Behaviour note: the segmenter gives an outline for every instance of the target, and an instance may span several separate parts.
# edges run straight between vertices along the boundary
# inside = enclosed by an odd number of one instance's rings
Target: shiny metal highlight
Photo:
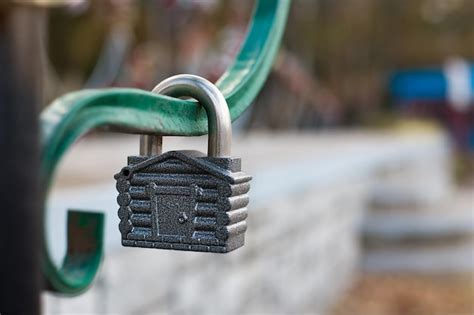
[[[208,156],[213,157],[228,157],[231,155],[232,135],[232,130],[230,114],[227,103],[224,97],[217,87],[206,79],[198,76],[187,74],[183,74],[170,77],[157,85],[151,92],[178,98],[187,97],[191,97],[195,99],[203,106],[206,111],[208,119]],[[141,137],[140,148],[140,155],[154,155],[162,153],[153,153],[148,149],[148,144],[155,142],[159,142],[159,140],[150,140],[150,138],[159,138],[162,136],[149,135],[145,135]]]

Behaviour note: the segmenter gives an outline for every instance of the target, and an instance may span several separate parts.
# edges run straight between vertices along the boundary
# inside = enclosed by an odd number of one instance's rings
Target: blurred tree
[[[310,127],[307,116],[324,116],[322,108],[338,103],[338,123],[361,122],[383,109],[387,101],[387,77],[392,70],[407,67],[441,64],[449,57],[455,55],[474,60],[474,29],[471,24],[474,14],[474,0],[294,0],[284,40],[285,55],[297,61],[283,61],[276,77],[269,83],[278,86],[270,90],[285,93],[301,93],[292,98],[301,103],[301,120],[297,119],[287,123],[293,126],[304,125]],[[132,2],[138,9],[136,18],[132,21],[135,31],[136,49],[132,50],[129,63],[118,85],[137,86],[147,89],[163,78],[173,73],[188,71],[205,76],[217,77],[208,73],[208,69],[225,68],[224,62],[230,62],[232,58],[216,58],[229,50],[215,43],[224,36],[239,37],[242,32],[218,32],[225,29],[245,27],[252,2],[230,1],[169,1]],[[84,78],[92,70],[99,53],[109,23],[107,1],[90,1],[89,9],[75,16],[67,15],[59,9],[52,12],[50,22],[50,55],[53,63],[60,74],[77,73]],[[285,72],[309,79],[294,81],[292,75],[284,76]],[[301,89],[294,89],[295,82],[306,86]],[[277,124],[279,128],[285,128],[284,118]],[[274,106],[268,109],[277,114],[281,111]],[[260,97],[258,104],[267,102],[265,97]]]
[[[437,64],[441,65],[449,56],[458,55],[468,59],[474,59],[474,29],[471,24],[474,13],[474,1],[462,0],[329,0],[305,1],[299,0],[293,5],[284,42],[287,48],[310,68],[321,83],[328,86],[341,100],[345,110],[348,119],[357,121],[379,109],[385,100],[387,74],[395,68]]]

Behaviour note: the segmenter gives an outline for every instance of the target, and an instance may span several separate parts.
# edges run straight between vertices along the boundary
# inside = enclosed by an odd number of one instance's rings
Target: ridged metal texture
[[[181,135],[186,136],[201,135],[207,133],[207,118],[204,111],[194,102],[175,99],[135,89],[104,89],[100,90],[86,90],[70,93],[58,99],[41,114],[41,137],[42,145],[41,168],[41,184],[44,190],[42,195],[47,196],[56,168],[62,157],[78,138],[91,130],[101,127],[130,132],[145,134]],[[232,120],[237,119],[253,101],[266,80],[279,47],[289,8],[290,0],[259,0],[256,6],[246,39],[235,61],[216,84],[228,103]],[[68,237],[74,237],[74,241],[68,242],[68,250],[63,264],[59,267],[55,265],[49,253],[47,241],[43,237],[43,272],[49,290],[73,295],[81,293],[91,284],[99,267],[102,254],[103,214],[79,212],[77,220],[73,220],[68,228]],[[90,243],[90,247],[75,247],[85,243]]]
[[[122,244],[126,246],[225,253],[244,245],[244,233],[247,227],[246,223],[249,185],[250,177],[240,171],[240,158],[217,158],[207,157],[197,151],[171,151],[161,155],[152,157],[129,157],[129,165],[116,175],[118,195],[117,201],[120,207],[118,213],[120,220],[119,228],[122,235]]]

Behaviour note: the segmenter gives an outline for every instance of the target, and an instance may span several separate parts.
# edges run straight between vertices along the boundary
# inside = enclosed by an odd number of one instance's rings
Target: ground
[[[330,315],[469,315],[474,314],[474,274],[438,275],[424,275],[402,274],[394,275],[366,273],[361,275],[354,285],[333,309]]]

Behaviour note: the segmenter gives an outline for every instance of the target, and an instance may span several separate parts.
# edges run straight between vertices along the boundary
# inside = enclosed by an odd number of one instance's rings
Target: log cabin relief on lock
[[[241,172],[241,162],[239,158],[215,157],[208,157],[197,151],[170,151],[161,155],[149,157],[139,156],[128,156],[128,165],[114,176],[117,182],[116,186],[119,193],[117,200],[120,207],[118,213],[120,219],[119,228],[124,246],[226,253],[244,245],[244,234],[246,230],[247,205],[249,201],[248,194],[251,177]]]

